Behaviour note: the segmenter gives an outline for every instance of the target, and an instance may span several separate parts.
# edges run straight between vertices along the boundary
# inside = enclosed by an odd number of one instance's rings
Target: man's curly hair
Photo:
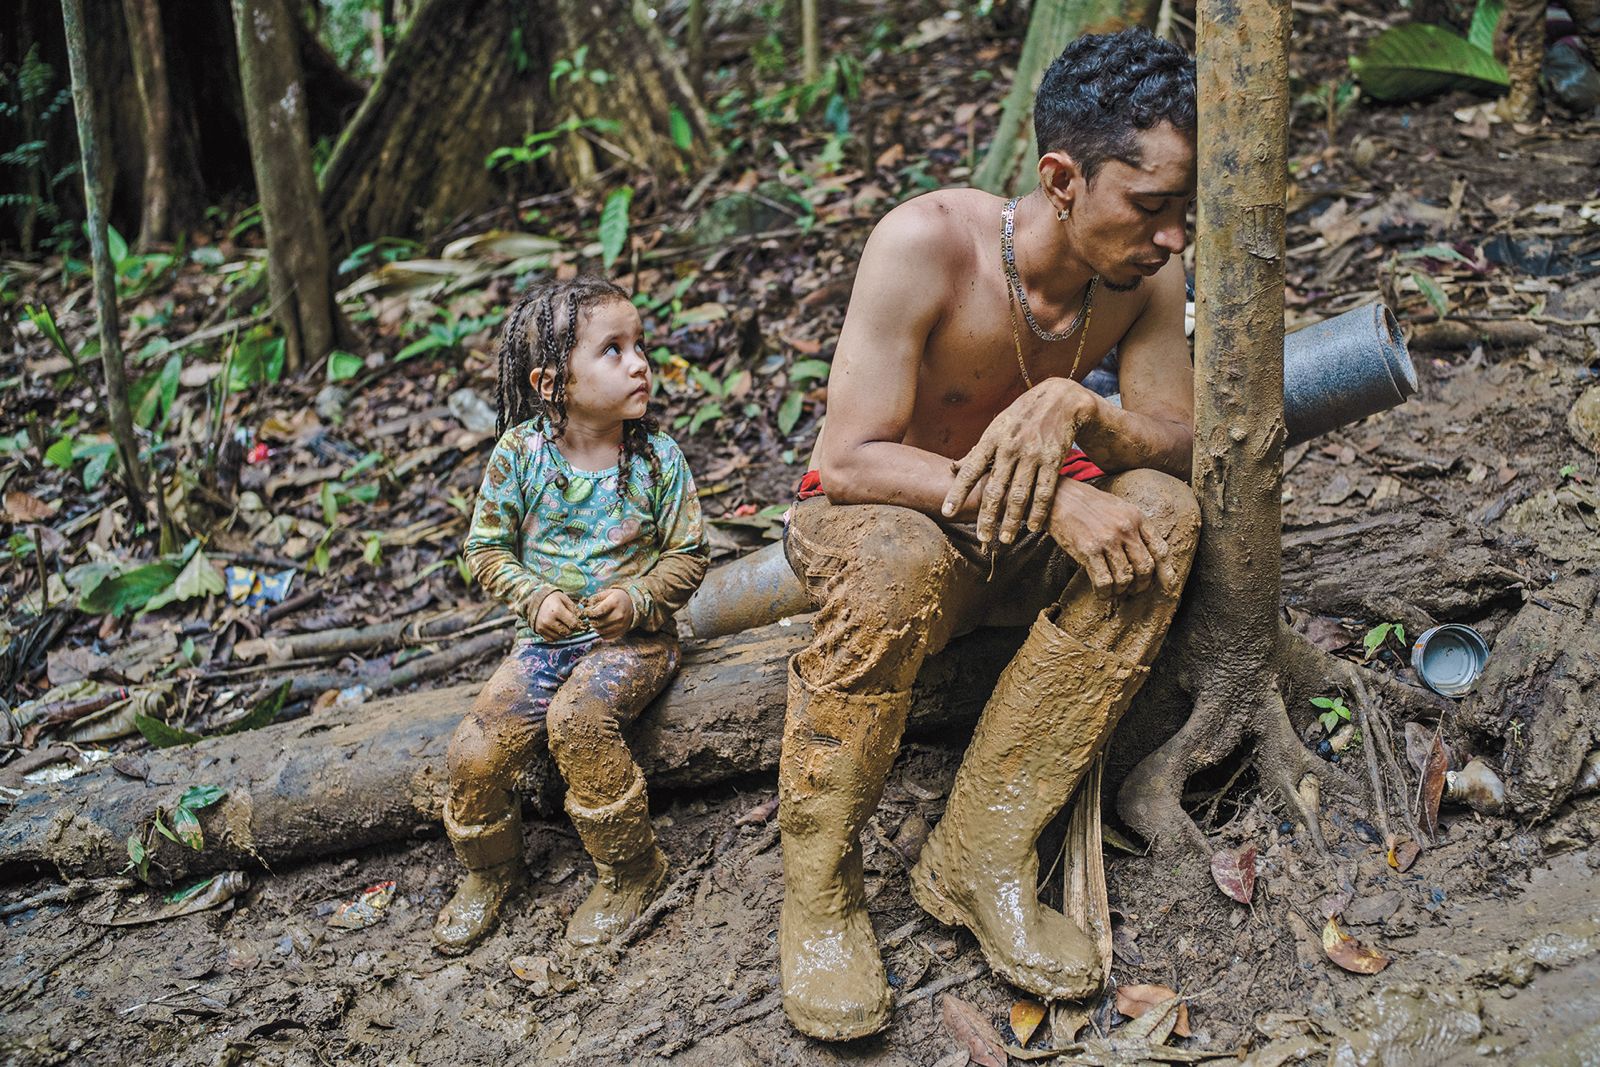
[[[1137,133],[1165,122],[1193,138],[1196,130],[1196,69],[1194,59],[1179,46],[1160,39],[1141,27],[1114,33],[1082,36],[1069,44],[1044,73],[1036,96],[1034,112],[1035,133],[1040,153],[1065,149],[1081,168],[1087,181],[1092,181],[1103,164],[1111,158],[1137,167],[1140,161]]]

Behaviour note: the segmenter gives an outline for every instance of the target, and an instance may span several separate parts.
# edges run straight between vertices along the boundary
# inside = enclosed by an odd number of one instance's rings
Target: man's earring
[[[1066,221],[1069,219],[1071,212],[1071,208],[1063,208],[1057,211],[1057,217],[1059,221]]]

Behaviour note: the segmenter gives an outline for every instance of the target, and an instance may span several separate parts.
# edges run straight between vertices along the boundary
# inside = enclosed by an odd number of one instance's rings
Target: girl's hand
[[[597,593],[587,601],[585,606],[588,622],[601,637],[608,640],[616,640],[629,631],[635,623],[633,601],[624,589],[610,588]]]
[[[540,604],[532,624],[535,632],[546,641],[562,640],[580,628],[581,621],[577,607],[565,592],[557,590],[547,595]]]

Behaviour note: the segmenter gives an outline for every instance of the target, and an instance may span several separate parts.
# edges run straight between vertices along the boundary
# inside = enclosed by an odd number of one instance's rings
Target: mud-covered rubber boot
[[[878,803],[897,751],[910,703],[910,692],[856,695],[813,688],[801,678],[790,659],[788,707],[779,776],[779,808],[784,884],[779,936],[784,1010],[795,1028],[812,1037],[840,1042],[876,1033],[889,1024],[891,1000],[880,952],[865,904],[860,831]]]
[[[444,822],[453,847],[467,870],[467,876],[439,914],[433,930],[435,949],[448,956],[466,952],[492,930],[506,901],[525,881],[521,816],[514,804],[498,820],[485,824],[461,824],[454,819],[447,802]]]
[[[599,808],[586,808],[576,803],[569,792],[566,808],[588,853],[597,866],[595,887],[570,918],[565,937],[574,944],[591,945],[610,939],[627,928],[667,886],[668,862],[657,844],[649,818],[648,804],[643,773],[636,770],[634,780],[621,799]]]
[[[952,788],[946,810],[911,873],[911,890],[918,903],[942,922],[971,929],[993,971],[1017,987],[1045,999],[1077,1000],[1098,992],[1104,981],[1104,963],[1094,940],[1062,914],[1039,903],[1037,841],[1044,828],[1065,805],[1146,676],[1147,668],[1081,643],[1060,629],[1045,611],[1035,623],[1021,649],[1003,673],[984,710]]]

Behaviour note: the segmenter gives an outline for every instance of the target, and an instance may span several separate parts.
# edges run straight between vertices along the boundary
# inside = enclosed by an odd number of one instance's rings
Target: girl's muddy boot
[[[783,1005],[792,1024],[806,1035],[829,1040],[848,1040],[881,1031],[889,1022],[891,1001],[877,942],[865,905],[860,830],[877,805],[898,748],[910,702],[910,692],[855,695],[816,689],[801,678],[790,660],[788,707],[779,776],[779,817],[784,875],[784,896],[780,924]]]
[[[565,936],[573,944],[588,945],[606,941],[625,930],[663,890],[667,882],[668,864],[657,844],[650,822],[643,773],[636,770],[634,781],[621,799],[600,808],[584,808],[569,794],[565,806],[597,870],[596,882],[588,897],[571,916]]]
[[[493,928],[507,899],[523,882],[525,875],[520,811],[514,805],[498,820],[484,825],[463,825],[454,819],[447,802],[444,820],[452,845],[468,873],[454,895],[441,911],[434,926],[435,949],[451,956],[467,951]]]
[[[1066,803],[1146,676],[1147,668],[1077,641],[1059,628],[1045,612],[1036,620],[1025,643],[1002,675],[983,712],[953,786],[945,812],[911,874],[912,894],[921,906],[945,924],[965,926],[974,933],[992,970],[1019,988],[1045,999],[1077,1000],[1099,991],[1104,979],[1104,962],[1091,938],[1060,913],[1039,904],[1037,842],[1041,832]]]

